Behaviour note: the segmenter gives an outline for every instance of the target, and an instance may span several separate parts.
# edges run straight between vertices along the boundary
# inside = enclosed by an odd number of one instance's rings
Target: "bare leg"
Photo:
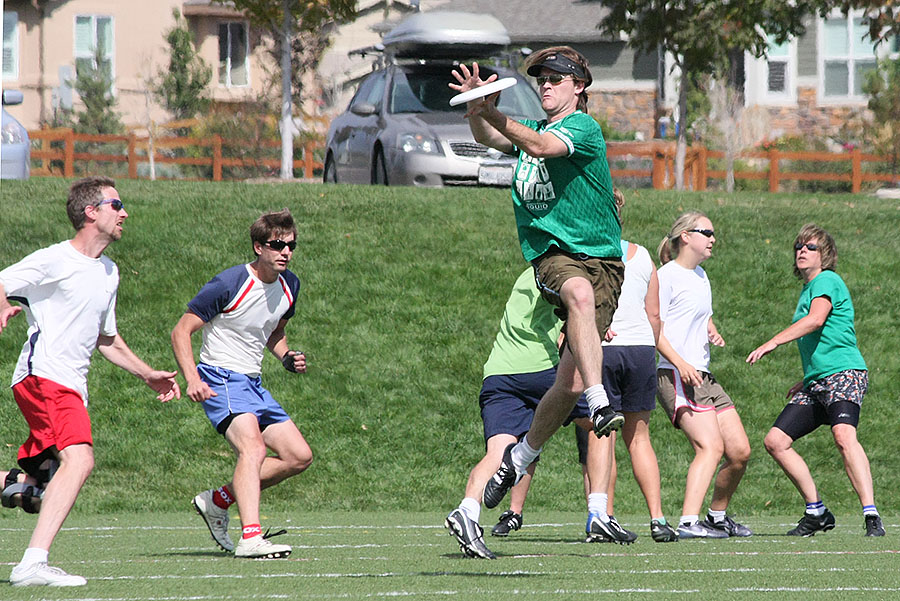
[[[785,473],[800,493],[806,504],[819,501],[819,496],[808,466],[801,456],[792,447],[793,439],[780,429],[773,426],[766,436],[764,442],[765,448]]]
[[[88,444],[77,444],[66,447],[58,453],[60,464],[55,474],[46,487],[36,525],[29,543],[29,548],[37,548],[48,550],[70,512],[81,489],[94,467],[93,447]]]
[[[831,428],[835,442],[842,456],[845,468],[851,483],[858,496],[863,507],[875,504],[873,484],[868,458],[863,448],[857,439],[857,429],[850,424],[837,424]]]
[[[664,516],[661,504],[661,492],[660,475],[657,458],[651,442],[649,431],[649,411],[624,413],[625,423],[622,432],[623,439],[630,455],[633,473],[647,504],[651,519],[656,519]]]
[[[724,451],[724,444],[721,437],[714,412],[710,411],[703,412],[683,411],[679,418],[679,424],[695,450],[695,456],[688,469],[682,515],[699,515],[702,508],[703,502]]]
[[[715,483],[710,509],[720,511],[726,510],[731,499],[746,470],[751,451],[749,441],[737,411],[730,409],[717,414],[718,425],[724,445],[724,455],[725,459],[718,472]]]

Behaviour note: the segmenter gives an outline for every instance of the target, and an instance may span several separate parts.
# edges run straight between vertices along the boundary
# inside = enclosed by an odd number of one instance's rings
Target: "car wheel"
[[[323,183],[337,183],[337,179],[336,170],[334,162],[333,155],[329,153],[326,159],[323,172]]]
[[[372,184],[377,185],[383,185],[385,186],[389,185],[384,155],[383,151],[380,147],[376,149],[373,163]]]

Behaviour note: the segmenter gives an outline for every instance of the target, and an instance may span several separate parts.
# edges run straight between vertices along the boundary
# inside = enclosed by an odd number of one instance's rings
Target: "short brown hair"
[[[526,70],[533,65],[539,65],[552,54],[560,54],[579,64],[587,75],[587,79],[578,79],[584,83],[584,90],[579,94],[577,104],[577,109],[586,113],[588,98],[587,87],[591,85],[592,79],[590,73],[588,60],[579,52],[568,46],[553,46],[541,50],[529,55],[525,62]]]
[[[808,223],[803,226],[795,239],[793,246],[794,250],[793,260],[793,268],[795,276],[802,280],[804,277],[796,265],[796,245],[811,242],[817,243],[823,270],[829,270],[834,271],[837,263],[837,249],[833,238],[827,231],[813,223]]]
[[[89,176],[76,181],[70,186],[66,208],[68,217],[76,231],[83,229],[85,222],[85,215],[84,211],[87,206],[98,206],[103,199],[102,189],[109,187],[114,188],[116,183],[113,179],[103,176]]]
[[[251,245],[255,243],[264,244],[274,236],[279,236],[290,233],[294,234],[295,240],[297,236],[297,229],[293,218],[288,208],[285,208],[280,211],[267,213],[260,216],[250,227]]]

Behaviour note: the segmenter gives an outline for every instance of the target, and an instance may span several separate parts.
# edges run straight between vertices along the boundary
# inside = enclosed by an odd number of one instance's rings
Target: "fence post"
[[[52,174],[52,161],[46,158],[41,158],[41,169],[45,174],[50,175]],[[52,150],[51,145],[51,139],[44,137],[41,142],[41,149],[43,153],[48,153]]]
[[[222,136],[216,133],[213,137],[213,181],[222,181]]]
[[[137,179],[137,164],[136,141],[136,136],[133,131],[129,133],[128,146],[128,177],[131,179]]]
[[[697,161],[695,173],[696,177],[694,185],[694,191],[705,191],[707,188],[707,148],[701,145],[698,149]]]
[[[769,161],[770,165],[769,172],[769,192],[777,192],[779,185],[779,151],[775,148],[770,148],[769,153]]]
[[[307,141],[304,145],[304,177],[307,179],[313,179],[313,149],[311,141]]]
[[[852,149],[852,170],[851,183],[852,193],[856,194],[861,191],[862,176],[861,163],[861,152],[858,146]]]
[[[651,174],[652,186],[655,189],[664,189],[665,185],[665,158],[659,146],[655,145],[653,148],[652,163],[652,170]]]
[[[64,177],[74,177],[74,131],[70,128],[65,132],[64,171]]]

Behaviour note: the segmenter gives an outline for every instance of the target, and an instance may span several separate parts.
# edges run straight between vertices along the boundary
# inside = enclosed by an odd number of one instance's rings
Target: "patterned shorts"
[[[804,405],[810,405],[818,403],[826,407],[836,402],[845,401],[861,406],[863,398],[867,391],[868,385],[867,370],[845,370],[812,382],[793,395],[789,404]]]

